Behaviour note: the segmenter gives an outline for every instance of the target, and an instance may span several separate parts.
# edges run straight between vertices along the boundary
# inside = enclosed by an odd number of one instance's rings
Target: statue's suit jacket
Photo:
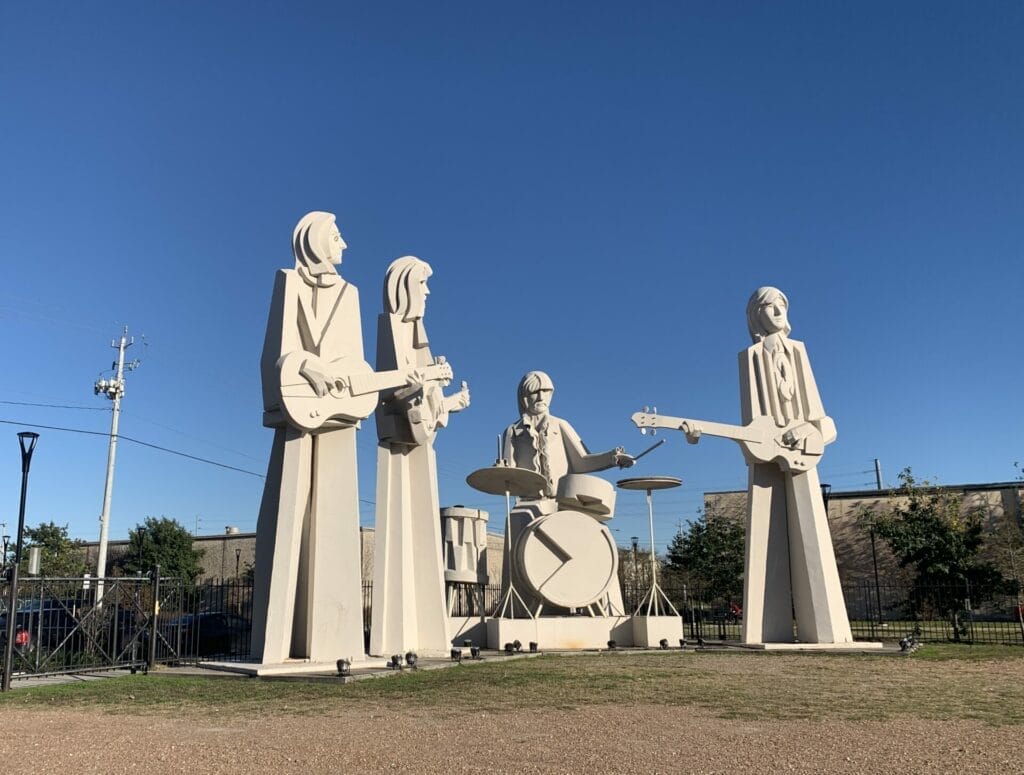
[[[296,270],[285,269],[277,271],[261,362],[264,409],[264,426],[281,427],[288,424],[280,407],[280,383],[279,362],[286,355],[299,349],[327,362],[345,356],[363,360],[363,348],[358,291],[355,286],[341,278],[335,284],[324,287],[313,287],[307,284]],[[339,427],[344,424],[332,420],[325,423],[323,428]]]
[[[767,416],[772,417],[780,428],[786,425],[780,407],[774,374],[768,363],[768,357],[762,342],[758,342],[739,354],[741,393],[741,411],[743,424],[749,424],[755,417]],[[795,400],[799,409],[799,419],[813,424],[821,431],[824,444],[828,444],[836,439],[835,423],[825,413],[811,368],[805,345],[797,340],[785,339],[784,343],[794,369],[796,381],[796,393]]]

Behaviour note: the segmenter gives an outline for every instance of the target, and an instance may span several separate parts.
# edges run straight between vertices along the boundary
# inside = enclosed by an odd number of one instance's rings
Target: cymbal
[[[639,477],[622,479],[617,481],[617,486],[622,489],[631,490],[656,490],[672,488],[680,486],[682,482],[680,478],[668,476],[652,476],[650,477]]]
[[[509,466],[496,466],[476,470],[466,478],[467,483],[476,490],[493,495],[503,495],[507,492],[518,497],[533,498],[540,497],[547,485],[546,479],[539,473],[526,469]]]

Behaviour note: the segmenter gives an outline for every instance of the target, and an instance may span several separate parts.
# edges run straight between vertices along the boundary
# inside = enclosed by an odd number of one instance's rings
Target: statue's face
[[[409,310],[405,318],[407,320],[414,320],[423,318],[425,312],[426,300],[430,293],[426,277],[424,276],[411,282],[409,290]]]
[[[524,398],[527,414],[534,415],[540,415],[549,413],[550,403],[553,393],[553,388],[543,384],[541,387],[534,391],[527,393]]]
[[[758,321],[767,335],[785,331],[788,326],[787,313],[787,308],[781,297],[773,296],[762,302],[758,310]]]
[[[341,263],[342,258],[342,254],[347,245],[341,236],[336,224],[331,227],[329,239],[329,257],[330,263],[337,265]]]

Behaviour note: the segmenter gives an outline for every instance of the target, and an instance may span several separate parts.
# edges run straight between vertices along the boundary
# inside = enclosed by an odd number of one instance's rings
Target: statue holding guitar
[[[294,657],[322,661],[363,653],[356,431],[360,421],[372,414],[381,388],[406,384],[413,379],[450,378],[450,371],[441,364],[432,370],[376,374],[364,360],[358,289],[337,272],[346,246],[332,213],[316,211],[305,214],[295,227],[292,239],[294,266],[276,273],[261,361],[264,406],[263,423],[275,431],[257,527],[253,604],[252,657],[265,664],[277,664]]]
[[[448,655],[450,648],[442,555],[437,549],[442,543],[436,460],[433,442],[437,430],[447,426],[451,414],[469,407],[470,396],[467,384],[446,397],[442,389],[452,381],[452,370],[443,357],[433,357],[423,321],[432,271],[428,263],[411,255],[396,259],[387,270],[384,284],[383,310],[378,319],[377,348],[377,376],[408,373],[412,376],[405,385],[384,387],[376,404],[377,446],[377,492],[374,543],[374,578],[369,649],[372,655],[384,656],[412,649],[422,655]]]
[[[632,415],[632,421],[643,432],[660,428],[679,429],[693,445],[704,435],[732,439],[740,445],[749,468],[749,478],[742,639],[746,644],[799,643],[844,643],[853,642],[816,468],[826,447],[836,439],[835,422],[825,414],[803,343],[789,339],[788,298],[775,287],[763,287],[756,290],[747,304],[747,324],[754,344],[739,354],[742,424],[734,425],[661,415],[647,410]],[[796,639],[792,628],[795,613]]]

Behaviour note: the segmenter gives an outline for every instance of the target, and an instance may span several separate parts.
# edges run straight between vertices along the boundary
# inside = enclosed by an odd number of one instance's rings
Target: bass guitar
[[[633,414],[630,420],[642,431],[660,428],[680,430],[687,434],[687,440],[691,443],[696,443],[702,434],[734,440],[739,443],[749,463],[776,463],[785,471],[797,473],[815,468],[823,453],[824,445],[820,431],[809,422],[799,420],[780,428],[770,416],[757,417],[745,426],[717,423],[663,415],[646,411]]]

